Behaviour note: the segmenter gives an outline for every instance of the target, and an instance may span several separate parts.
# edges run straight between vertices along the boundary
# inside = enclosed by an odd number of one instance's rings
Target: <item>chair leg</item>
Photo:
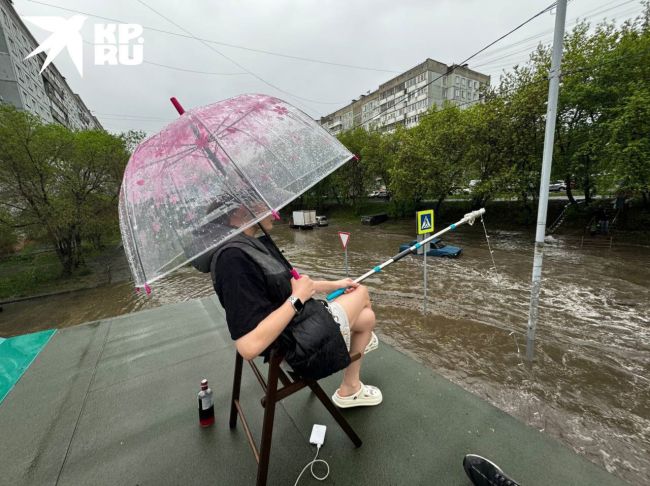
[[[349,424],[345,418],[331,401],[329,397],[320,386],[317,382],[311,380],[306,383],[327,409],[340,426],[345,432],[356,447],[360,447],[362,445],[362,441],[351,426]]]
[[[241,383],[242,372],[243,366],[243,359],[241,355],[237,351],[236,356],[235,370],[233,381],[233,386],[231,402],[230,418],[229,423],[231,429],[236,427],[238,412],[235,404],[239,399],[240,395]]]
[[[264,410],[264,414],[260,452],[260,458],[258,466],[257,481],[257,486],[265,486],[267,480],[272,440],[272,436],[278,383],[280,368],[279,366],[282,358],[277,356],[272,356],[269,365],[269,369],[266,396],[266,405]]]

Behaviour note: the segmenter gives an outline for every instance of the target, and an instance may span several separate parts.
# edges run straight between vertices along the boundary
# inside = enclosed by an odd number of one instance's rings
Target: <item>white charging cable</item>
[[[309,466],[312,476],[319,481],[324,481],[329,475],[330,469],[328,463],[324,460],[318,458],[319,451],[321,447],[321,444],[317,444],[317,451],[315,456],[313,460],[306,465],[302,470],[293,486],[297,486],[300,479],[302,475],[307,469]],[[327,470],[326,474],[322,477],[317,475],[316,474],[313,469],[314,463],[321,462],[326,466]]]

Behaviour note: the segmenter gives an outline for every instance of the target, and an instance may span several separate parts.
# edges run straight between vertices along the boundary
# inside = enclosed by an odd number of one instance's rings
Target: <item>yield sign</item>
[[[342,244],[343,249],[345,250],[350,237],[350,233],[348,232],[340,232],[339,230],[338,234]]]

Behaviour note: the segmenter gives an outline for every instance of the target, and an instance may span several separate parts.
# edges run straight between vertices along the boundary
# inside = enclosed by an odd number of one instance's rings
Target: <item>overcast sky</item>
[[[154,133],[176,117],[168,98],[175,95],[186,108],[207,104],[243,93],[257,92],[274,95],[291,103],[316,118],[342,107],[356,97],[430,57],[447,64],[461,61],[550,4],[552,0],[336,0],[253,0],[140,0],[180,26],[175,25],[136,0],[46,0],[42,2],[68,9],[53,8],[31,0],[14,0],[14,5],[20,16],[58,16],[68,18],[78,12],[144,25],[144,64],[137,66],[94,66],[92,45],[84,43],[84,77],[78,74],[66,51],[57,56],[55,63],[74,91],[78,93],[107,129],[116,132],[135,128]],[[537,42],[551,42],[555,15],[545,13],[470,62],[470,67],[492,76],[494,85],[503,70],[526,58]],[[571,0],[568,7],[567,28],[574,24],[577,17],[587,17],[592,23],[606,17],[620,19],[631,17],[642,10],[639,0]],[[247,48],[373,69],[359,69],[286,58],[212,43],[213,48],[284,92],[279,91],[244,71],[234,63],[196,40],[153,31],[146,27],[184,34],[182,27],[194,36]],[[110,22],[90,15],[81,31],[85,41],[92,42],[94,24]],[[34,37],[41,42],[50,34],[26,21]],[[163,64],[177,68],[230,75],[192,73],[153,65]]]

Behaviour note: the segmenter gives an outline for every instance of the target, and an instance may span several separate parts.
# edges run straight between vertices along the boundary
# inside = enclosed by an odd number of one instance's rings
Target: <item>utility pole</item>
[[[560,72],[565,24],[567,0],[557,0],[551,67],[549,77],[549,85],[542,167],[536,232],[529,315],[527,333],[527,342],[526,355],[529,362],[533,361],[536,328],[538,315],[538,308],[541,285],[542,268],[549,188],[554,142],[554,135],[557,113],[557,104],[559,88]]]

